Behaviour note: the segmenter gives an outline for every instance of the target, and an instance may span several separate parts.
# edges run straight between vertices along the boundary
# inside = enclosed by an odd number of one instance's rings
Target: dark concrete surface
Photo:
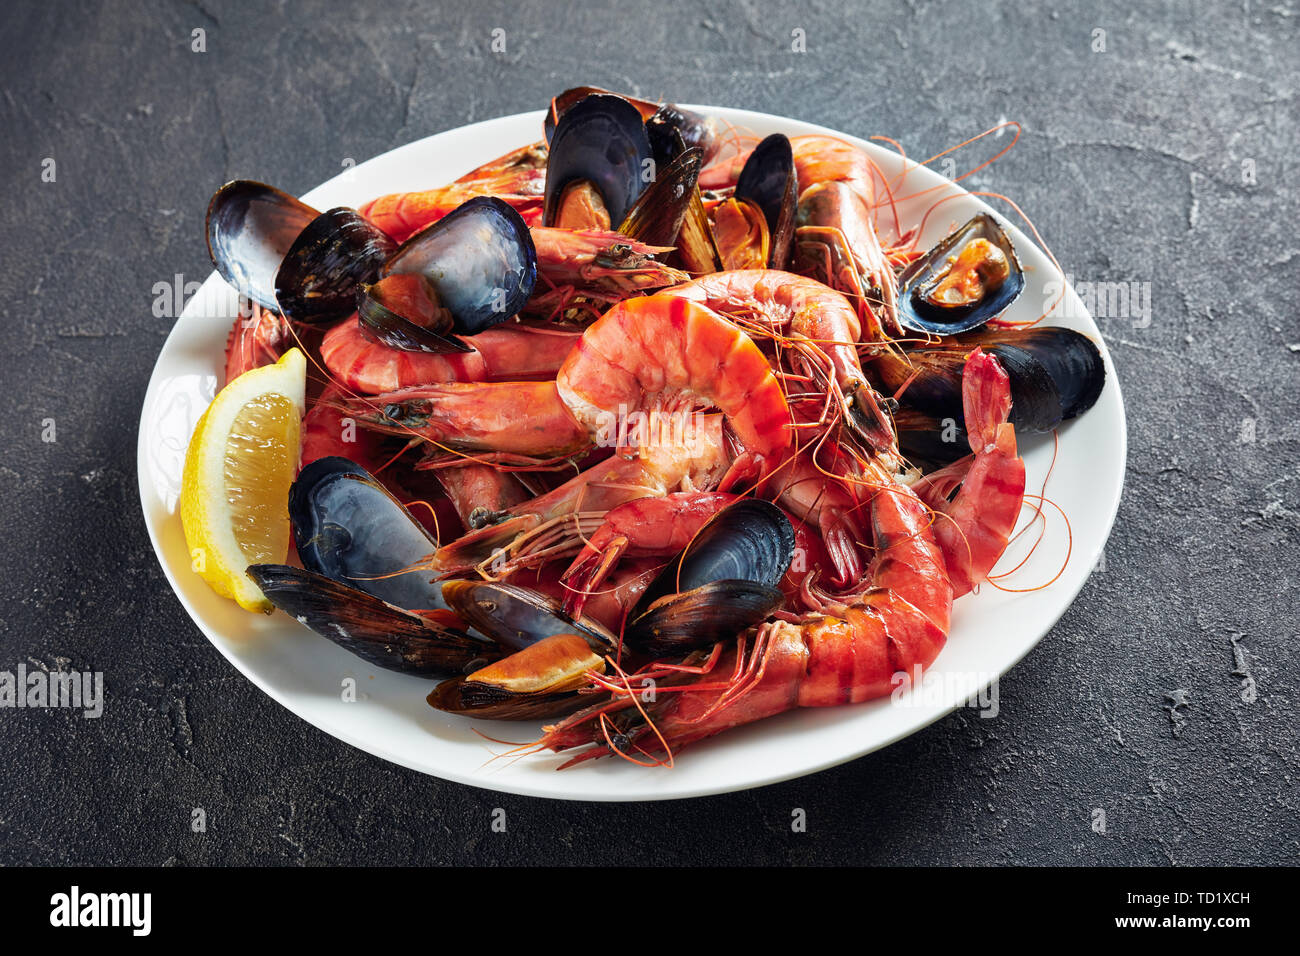
[[[0,212],[0,308],[4,314],[0,400],[0,665],[104,671],[109,699],[98,721],[60,711],[0,710],[0,863],[283,864],[383,863],[1291,863],[1300,856],[1297,796],[1297,395],[1300,202],[1296,198],[1300,9],[1292,3],[1061,5],[1055,14],[1026,4],[834,3],[517,4],[513,3],[306,4],[155,3],[8,3],[0,23],[3,208]],[[227,178],[256,177],[300,193],[359,160],[439,130],[540,106],[552,92],[580,83],[793,115],[860,135],[887,133],[927,156],[1007,117],[1025,124],[1019,146],[976,182],[1016,197],[1076,279],[1150,283],[1152,321],[1102,320],[1125,390],[1131,435],[1126,491],[1104,564],[1050,636],[1003,681],[997,720],[961,711],[895,746],[827,773],[760,790],[688,802],[620,806],[546,802],[468,789],[397,768],[323,735],[274,703],[235,672],[191,624],[157,567],[136,501],[135,432],[146,381],[171,322],[151,313],[155,282],[208,274],[201,224],[209,192]],[[490,52],[493,28],[506,30],[507,53]],[[792,809],[807,811],[807,833],[791,832]],[[205,808],[207,832],[191,832],[192,808]],[[495,807],[508,811],[505,835],[489,827]],[[206,53],[191,52],[192,30],[206,30]],[[805,30],[807,53],[791,52],[792,30]],[[57,442],[41,441],[46,418],[56,420]],[[57,161],[55,182],[41,181],[44,159]]]

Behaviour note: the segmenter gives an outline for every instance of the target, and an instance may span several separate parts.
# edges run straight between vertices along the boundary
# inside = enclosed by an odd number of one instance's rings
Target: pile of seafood
[[[917,229],[881,229],[885,179],[865,151],[828,135],[750,137],[685,109],[581,87],[553,99],[539,140],[440,186],[322,212],[257,181],[231,181],[212,196],[206,223],[210,255],[221,276],[248,301],[228,340],[227,380],[300,346],[312,367],[298,473],[286,504],[294,542],[286,564],[253,564],[246,571],[276,607],[374,666],[438,680],[427,700],[435,709],[468,717],[546,721],[536,750],[571,751],[567,765],[607,754],[660,765],[689,743],[792,709],[871,701],[933,662],[947,640],[953,601],[986,584],[1028,505],[1017,433],[1050,432],[1097,401],[1105,374],[1096,345],[1074,330],[1000,320],[1026,284],[1013,242],[996,217],[984,213],[954,227],[932,250],[916,249]]]

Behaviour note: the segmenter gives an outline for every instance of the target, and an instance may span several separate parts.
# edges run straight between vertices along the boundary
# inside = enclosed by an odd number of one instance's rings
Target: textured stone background
[[[109,705],[98,722],[56,711],[0,711],[0,862],[181,864],[474,862],[1259,863],[1297,860],[1296,567],[1300,246],[1296,192],[1300,12],[1288,1],[1207,5],[1196,13],[1144,3],[1077,4],[1051,14],[1020,4],[880,3],[849,11],[840,3],[602,4],[584,13],[563,4],[461,3],[248,5],[209,3],[9,3],[0,21],[3,208],[0,213],[1,394],[0,668],[58,666],[106,671]],[[1048,639],[1002,682],[1001,717],[988,721],[960,712],[895,746],[827,773],[762,790],[688,802],[623,806],[541,802],[452,785],[386,764],[318,732],[253,689],[200,635],[169,590],[151,551],[137,504],[134,449],[143,390],[170,323],[150,314],[155,281],[207,275],[202,216],[211,189],[232,177],[257,177],[300,193],[338,172],[344,157],[363,159],[438,130],[540,106],[552,92],[580,83],[789,114],[862,135],[888,133],[926,156],[1008,116],[1025,124],[1018,148],[976,182],[1017,197],[1076,278],[1151,283],[1154,317],[1145,329],[1119,318],[1102,323],[1125,388],[1131,433],[1126,493],[1105,563]],[[499,805],[509,812],[509,834],[492,834],[488,815]],[[189,832],[191,807],[207,808],[209,832]],[[489,52],[490,30],[507,29],[508,54]],[[808,833],[790,833],[791,808],[807,810]],[[58,420],[58,443],[39,440],[45,417]],[[790,52],[792,29],[806,30],[808,53]],[[40,182],[43,158],[57,159],[57,182]],[[207,53],[190,52],[192,29],[206,30]],[[1104,836],[1089,827],[1096,807],[1108,814]],[[1105,52],[1093,52],[1093,30],[1105,29]]]

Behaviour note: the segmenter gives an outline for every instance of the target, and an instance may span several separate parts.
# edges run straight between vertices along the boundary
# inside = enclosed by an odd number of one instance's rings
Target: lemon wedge
[[[180,513],[193,568],[217,593],[237,601],[245,610],[269,612],[274,608],[244,571],[252,563],[285,563],[291,529],[287,509],[288,492],[296,473],[300,451],[300,422],[305,406],[306,361],[301,351],[294,347],[273,365],[255,368],[239,376],[222,389],[199,420],[188,447],[182,478]]]

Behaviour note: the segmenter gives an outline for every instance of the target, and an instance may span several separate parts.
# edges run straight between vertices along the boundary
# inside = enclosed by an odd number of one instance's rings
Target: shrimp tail
[[[1014,427],[1008,420],[1012,403],[1009,378],[995,356],[977,347],[967,358],[962,375],[964,421],[973,454],[920,480],[914,490],[938,515],[934,535],[944,555],[955,596],[961,596],[983,583],[1005,550],[1021,510],[1025,487],[1025,464],[1018,454]]]

